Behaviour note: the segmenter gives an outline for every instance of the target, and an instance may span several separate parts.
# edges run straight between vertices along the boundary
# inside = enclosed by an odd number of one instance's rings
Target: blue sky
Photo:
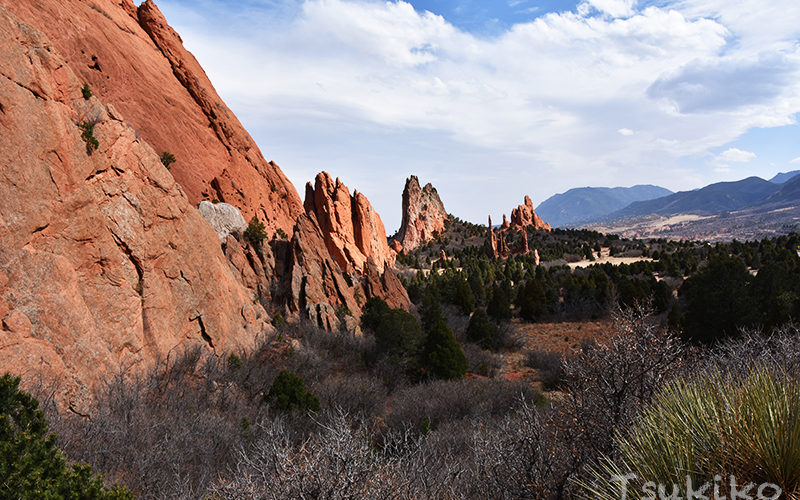
[[[158,0],[158,5],[268,158],[277,162],[299,189],[323,169],[366,194],[381,215],[390,234],[399,227],[403,181],[411,173],[436,186],[449,212],[475,222],[499,217],[530,195],[537,204],[553,194],[578,186],[626,186],[648,182],[680,191],[719,181],[800,169],[800,128],[795,124],[800,108],[800,3],[795,0],[581,0],[575,1],[527,0],[486,1],[470,0],[383,1],[373,0],[250,0],[239,2],[216,0]]]

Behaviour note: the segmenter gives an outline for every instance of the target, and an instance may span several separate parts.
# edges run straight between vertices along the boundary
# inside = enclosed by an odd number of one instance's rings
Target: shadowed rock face
[[[276,239],[256,243],[237,240],[230,236],[226,243],[226,253],[241,277],[242,281],[274,309],[289,318],[306,319],[328,330],[338,329],[357,330],[362,308],[368,298],[375,296],[383,298],[391,307],[408,309],[410,301],[403,286],[393,271],[394,255],[389,248],[381,219],[363,194],[356,192],[351,196],[347,187],[338,179],[334,180],[324,171],[316,176],[314,186],[307,184],[304,206],[306,213],[298,217],[291,240]]]
[[[402,198],[402,226],[393,238],[393,242],[398,242],[402,247],[396,245],[392,247],[408,252],[434,239],[444,231],[446,222],[449,217],[441,201],[435,188],[429,183],[421,188],[417,177],[413,175],[407,179]]]
[[[0,6],[0,127],[1,131],[0,228],[0,370],[60,380],[59,404],[79,409],[88,401],[90,388],[109,375],[124,369],[142,367],[182,346],[198,345],[219,353],[248,348],[267,327],[265,311],[231,271],[214,230],[200,215],[152,148],[135,133],[115,107],[96,97],[84,99],[81,90],[83,81],[45,36]],[[86,122],[95,124],[90,132],[78,125]],[[91,136],[97,140],[97,149],[89,146]]]
[[[411,304],[406,291],[387,262],[380,269],[370,257],[366,261],[363,271],[349,273],[344,271],[329,253],[325,234],[318,223],[314,212],[299,217],[291,240],[274,239],[270,241],[251,242],[238,240],[230,235],[226,241],[225,252],[243,283],[255,293],[276,312],[280,312],[285,318],[308,320],[324,329],[357,331],[361,313],[367,299],[374,296],[383,298],[391,307],[407,309]]]
[[[44,33],[63,57],[81,83],[88,83],[94,95],[107,104],[113,104],[139,137],[146,141],[159,153],[166,151],[174,154],[177,161],[171,166],[171,173],[195,207],[203,199],[227,202],[239,208],[247,221],[255,214],[264,222],[270,235],[279,228],[291,235],[297,217],[303,212],[300,196],[276,164],[266,161],[248,133],[219,97],[198,62],[183,46],[181,38],[167,23],[155,4],[149,0],[137,8],[130,0],[94,0],[87,2],[72,0],[0,0],[0,4],[23,21]]]

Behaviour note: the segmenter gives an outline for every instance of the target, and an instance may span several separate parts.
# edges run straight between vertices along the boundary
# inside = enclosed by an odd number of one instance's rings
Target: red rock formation
[[[532,202],[529,196],[526,195],[524,199],[524,203],[511,211],[511,224],[516,226],[523,227],[534,226],[534,229],[551,231],[550,224],[546,223],[535,213]]]
[[[492,224],[491,215],[488,218],[488,235],[490,246],[490,256],[494,258],[507,258],[511,253],[508,247],[505,237],[505,233],[502,231],[494,232]]]
[[[366,197],[361,193],[354,191],[353,198],[353,216],[354,234],[357,247],[367,258],[372,260],[379,269],[386,267],[393,267],[395,262],[395,254],[390,251],[383,222]]]
[[[291,241],[277,239],[258,243],[241,242],[230,236],[226,243],[226,253],[241,279],[249,287],[264,301],[287,318],[304,318],[325,329],[357,331],[358,321],[366,299],[375,296],[383,298],[391,307],[409,308],[410,301],[404,287],[387,263],[381,271],[371,259],[367,260],[363,273],[346,274],[328,252],[325,237],[313,211],[299,217]]]
[[[527,231],[523,229],[521,232],[520,246],[515,253],[525,255],[529,253],[529,246],[527,234]]]
[[[507,219],[505,214],[503,214],[502,217],[502,223],[500,229],[503,230],[508,229],[510,226],[510,224],[508,220]]]
[[[417,177],[412,175],[407,179],[402,198],[402,226],[391,240],[400,242],[404,251],[410,251],[434,239],[445,230],[446,222],[449,218],[435,188],[429,183],[421,188]]]
[[[0,6],[0,125],[2,129],[0,203],[0,371],[24,373],[34,370],[46,378],[60,378],[59,404],[79,408],[88,400],[89,388],[108,375],[131,367],[142,367],[182,346],[196,344],[218,352],[247,349],[265,327],[266,313],[231,271],[214,230],[194,208],[152,148],[135,134],[115,107],[95,97],[85,100],[80,92],[84,80],[44,37]],[[88,4],[59,2],[60,10],[89,9]],[[121,30],[132,22],[117,16],[122,25],[114,29],[133,39],[136,35]],[[95,124],[91,134],[78,125],[87,121]],[[97,141],[97,148],[88,146],[92,135]],[[43,10],[56,8],[43,3]]]
[[[88,2],[53,0],[0,0],[0,5],[31,25],[43,31],[76,74],[80,82],[88,82],[93,93],[105,103],[114,105],[141,138],[147,141],[158,153],[169,151],[178,159],[171,167],[171,173],[182,187],[193,206],[203,199],[224,201],[240,208],[247,221],[255,214],[265,222],[270,234],[279,228],[291,235],[297,216],[302,213],[301,200],[294,187],[274,163],[266,161],[249,135],[219,97],[198,62],[182,45],[181,39],[168,25],[155,5],[147,0],[137,9],[130,0],[95,0]]]
[[[495,234],[493,228],[491,216],[488,216],[488,232],[487,237],[489,244],[489,253],[492,258],[497,258],[498,256],[496,235]]]
[[[386,265],[394,266],[394,254],[390,251],[383,223],[365,196],[357,191],[351,197],[348,189],[338,178],[334,181],[326,171],[316,175],[314,188],[309,182],[306,186],[306,197],[304,205],[307,215],[313,215],[322,231],[324,242],[335,262],[348,273],[365,273],[368,259],[370,259],[382,270]]]
[[[516,225],[503,228],[502,226],[495,232],[492,225],[491,215],[489,216],[488,225],[489,255],[494,258],[506,258],[512,255],[527,255],[530,251],[526,229]],[[519,235],[519,241],[511,250],[506,239],[508,235],[512,235],[512,239],[515,232]],[[538,259],[538,252],[536,254]]]
[[[396,240],[392,240],[389,245],[391,249],[395,252],[399,254],[399,253],[403,252],[403,246],[400,242]]]
[[[305,317],[324,327],[356,329],[363,301],[376,294],[395,307],[409,307],[408,295],[391,269],[394,257],[388,247],[383,223],[365,197],[342,186],[320,191],[322,212],[305,212],[296,191],[276,165],[265,160],[245,130],[219,98],[200,67],[150,0],[136,8],[130,0],[57,1],[53,0],[0,0],[0,123],[4,139],[0,144],[0,195],[4,201],[0,214],[0,366],[18,373],[30,370],[65,382],[64,403],[78,407],[99,377],[132,366],[142,367],[182,346],[197,344],[217,352],[246,349],[268,325],[265,307],[292,317]],[[290,237],[254,243],[242,239],[237,228],[216,233],[193,206],[202,199],[217,199],[239,208],[247,220],[258,214],[270,236],[286,232]],[[94,120],[99,149],[89,151],[77,123]],[[8,11],[46,31],[53,41],[52,46],[31,27],[18,23]],[[169,172],[158,159],[163,150],[178,158]],[[79,88],[87,81],[95,96],[84,101]],[[321,228],[322,214],[329,214],[327,235]]]

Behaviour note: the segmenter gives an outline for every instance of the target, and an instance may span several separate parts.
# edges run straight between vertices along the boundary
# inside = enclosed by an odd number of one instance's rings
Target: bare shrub
[[[649,308],[637,307],[619,310],[614,313],[614,325],[618,334],[605,342],[584,346],[582,350],[564,362],[563,389],[567,396],[565,403],[558,408],[554,423],[570,452],[569,461],[570,474],[555,483],[559,497],[571,488],[567,481],[584,472],[584,466],[601,456],[614,454],[614,438],[618,432],[625,429],[645,404],[651,400],[655,392],[668,381],[681,374],[685,367],[685,347],[662,326]]]
[[[242,426],[243,419],[254,420],[258,411],[225,381],[225,367],[215,359],[202,356],[198,350],[191,350],[173,358],[161,361],[151,373],[139,376],[116,375],[100,391],[90,420],[65,413],[54,417],[53,426],[67,455],[72,459],[90,464],[112,481],[122,481],[141,498],[198,498],[216,477],[220,464],[230,463],[236,447],[245,437]]]
[[[506,322],[498,324],[498,348],[502,350],[514,351],[521,349],[524,345],[524,336],[513,323]]]
[[[496,354],[484,349],[473,343],[468,342],[462,344],[462,348],[467,360],[468,366],[468,372],[487,377],[494,377],[503,365],[503,361],[501,357]]]
[[[364,374],[354,374],[352,375],[339,375],[327,378],[317,383],[315,387],[315,391],[321,401],[324,409],[337,407],[347,414],[362,418],[377,417],[383,409],[388,393],[386,388],[379,380]]]
[[[424,432],[435,429],[445,423],[465,419],[479,419],[488,417],[505,415],[513,412],[521,396],[543,403],[543,396],[526,384],[495,380],[460,380],[458,381],[436,381],[406,388],[394,394],[389,402],[391,409],[385,420],[390,429],[400,430],[409,426]]]
[[[239,449],[237,462],[229,477],[213,486],[212,493],[226,499],[253,498],[323,498],[327,499],[364,498],[455,498],[451,486],[459,471],[451,469],[451,461],[441,461],[423,439],[409,434],[396,434],[387,439],[382,450],[376,450],[368,427],[361,421],[351,422],[351,418],[341,412],[336,412],[327,423],[319,423],[320,431],[298,445],[294,445],[286,439],[282,423],[278,421],[267,422],[261,433],[261,437],[252,447]]]
[[[796,374],[800,369],[800,330],[797,325],[790,323],[775,329],[769,333],[765,333],[757,329],[749,329],[741,330],[738,336],[720,343],[710,350],[703,352],[703,367],[706,372],[716,373],[721,372],[736,376],[746,376],[755,368],[762,366],[776,368],[791,374]]]
[[[528,404],[522,406],[514,417],[507,417],[498,427],[482,426],[476,430],[472,475],[466,486],[473,485],[474,490],[467,490],[468,497],[560,499],[574,498],[578,492],[574,480],[585,476],[587,467],[604,455],[613,455],[617,432],[624,431],[637,413],[652,397],[656,390],[681,371],[683,346],[658,325],[658,321],[645,309],[638,308],[618,312],[615,316],[616,336],[602,343],[587,344],[564,363],[563,393],[553,404],[551,409],[537,412]]]
[[[547,414],[543,414],[527,401],[523,401],[517,412],[492,426],[480,425],[474,426],[471,467],[459,483],[461,495],[466,498],[518,499],[541,499],[558,498],[554,486],[572,473],[569,449],[558,441],[559,437]]]
[[[547,390],[553,390],[559,388],[563,381],[565,375],[562,363],[562,357],[560,353],[552,351],[534,350],[527,352],[525,360],[526,366],[537,370],[539,378],[543,382],[543,387]]]

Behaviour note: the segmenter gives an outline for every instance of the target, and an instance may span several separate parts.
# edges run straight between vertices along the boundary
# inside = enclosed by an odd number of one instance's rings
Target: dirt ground
[[[626,257],[610,256],[610,248],[602,248],[600,252],[594,252],[595,260],[591,261],[587,259],[576,262],[569,263],[568,266],[573,269],[587,267],[596,264],[603,264],[610,263],[614,265],[625,264],[631,264],[640,261],[653,261],[653,259],[646,257]]]
[[[615,332],[611,319],[603,319],[595,321],[540,323],[529,323],[514,319],[511,325],[522,342],[522,346],[514,351],[508,351],[501,353],[506,365],[501,371],[503,377],[510,380],[521,380],[536,381],[538,377],[535,370],[525,366],[526,352],[534,350],[551,351],[567,354],[578,349],[584,340],[601,340],[610,338]]]

